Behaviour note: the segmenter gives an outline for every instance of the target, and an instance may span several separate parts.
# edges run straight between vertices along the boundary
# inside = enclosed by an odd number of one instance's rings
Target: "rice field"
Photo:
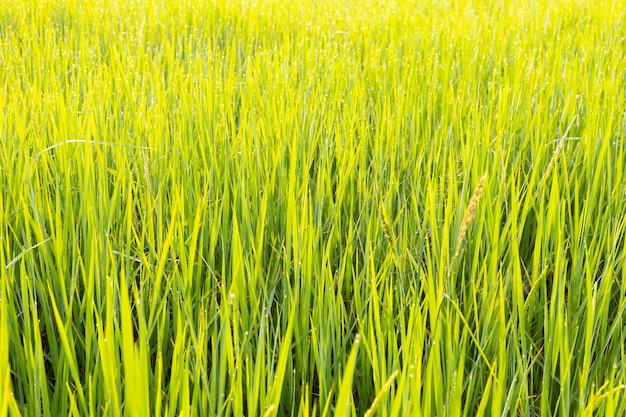
[[[0,416],[624,416],[626,411],[626,4],[624,0],[293,0],[15,0],[0,6]]]

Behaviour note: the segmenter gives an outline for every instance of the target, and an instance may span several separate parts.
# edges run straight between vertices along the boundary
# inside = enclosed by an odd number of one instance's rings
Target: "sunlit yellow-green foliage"
[[[626,416],[626,2],[621,0],[448,0],[261,0],[257,1],[143,0],[5,0],[0,7],[0,415],[147,416],[497,416]]]

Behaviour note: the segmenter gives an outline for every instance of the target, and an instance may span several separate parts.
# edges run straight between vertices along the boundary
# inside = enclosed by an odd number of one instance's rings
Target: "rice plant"
[[[626,3],[622,0],[360,0],[183,0],[15,0],[0,7],[0,416],[497,416],[626,416]]]

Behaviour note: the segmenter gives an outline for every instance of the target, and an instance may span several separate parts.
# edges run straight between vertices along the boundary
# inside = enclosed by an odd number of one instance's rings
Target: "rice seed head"
[[[542,186],[551,170],[563,147],[568,135],[570,130],[577,118],[578,117],[574,117],[566,129],[564,134],[561,138],[545,170],[539,183],[540,186]]]
[[[382,400],[385,394],[389,391],[392,386],[394,381],[400,372],[396,369],[383,386],[377,395],[369,409],[368,409],[364,415],[364,417],[371,417],[375,412]]]
[[[459,235],[457,239],[456,247],[454,255],[450,263],[450,267],[448,272],[448,276],[450,275],[451,269],[459,255],[469,227],[473,220],[474,220],[476,208],[483,192],[487,177],[487,173],[484,173],[477,185],[471,198],[462,220],[460,227]]]

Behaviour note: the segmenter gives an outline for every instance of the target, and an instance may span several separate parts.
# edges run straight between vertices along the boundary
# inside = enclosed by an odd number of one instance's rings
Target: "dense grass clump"
[[[626,414],[626,2],[618,0],[529,0],[243,1],[19,0],[4,2],[0,14],[0,415],[211,416],[497,416],[621,416]]]

